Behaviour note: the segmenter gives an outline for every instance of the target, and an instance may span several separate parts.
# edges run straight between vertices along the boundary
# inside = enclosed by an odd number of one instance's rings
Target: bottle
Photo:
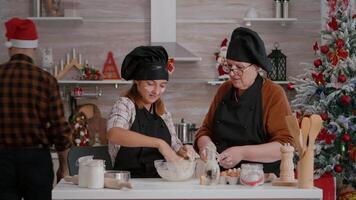
[[[217,150],[215,145],[212,142],[208,144],[206,148],[207,157],[207,161],[205,165],[204,171],[204,175],[206,179],[206,185],[214,185],[218,184],[220,175],[220,167],[219,167],[216,155],[217,155]]]
[[[101,145],[99,137],[99,133],[95,133],[95,135],[94,144],[91,146],[100,146]]]
[[[275,18],[281,18],[282,11],[282,7],[281,0],[275,0]]]
[[[283,3],[283,18],[288,18],[289,16],[288,17],[289,13],[289,0],[284,0]]]
[[[104,186],[104,177],[105,167],[104,160],[97,159],[93,159],[88,165],[87,174],[88,175],[87,180],[87,184],[88,188],[97,189],[103,188]]]

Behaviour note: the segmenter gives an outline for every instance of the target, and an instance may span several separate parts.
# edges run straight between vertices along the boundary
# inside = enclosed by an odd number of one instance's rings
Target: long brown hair
[[[137,105],[139,109],[141,109],[145,106],[144,105],[141,94],[138,92],[137,85],[136,83],[133,83],[132,87],[128,90],[124,96],[128,98],[134,102]],[[154,104],[155,104],[155,112],[160,116],[161,116],[166,113],[165,107],[163,102],[160,97]]]

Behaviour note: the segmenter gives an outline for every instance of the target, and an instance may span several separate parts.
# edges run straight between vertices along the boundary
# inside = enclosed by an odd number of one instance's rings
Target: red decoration
[[[356,161],[356,146],[352,144],[351,143],[348,147],[348,152],[349,156],[352,161]]]
[[[329,118],[328,117],[328,113],[326,112],[324,112],[320,114],[320,118],[321,117],[323,121],[327,121]]]
[[[328,53],[329,51],[329,47],[326,45],[324,45],[320,47],[320,51],[324,54]]]
[[[103,73],[103,78],[106,79],[121,79],[120,75],[118,71],[117,66],[113,57],[113,54],[110,50],[105,61],[102,73]]]
[[[329,52],[327,55],[329,60],[331,61],[333,66],[336,66],[339,60],[338,56],[334,53],[333,52]]]
[[[314,66],[317,68],[322,65],[322,63],[321,59],[317,59],[315,60],[314,61]]]
[[[350,104],[352,99],[351,98],[351,97],[347,95],[343,95],[342,97],[341,95],[341,103],[344,105],[349,105]]]
[[[294,90],[294,84],[292,83],[288,83],[287,85],[287,89],[290,90]]]
[[[352,17],[354,20],[356,18],[356,14],[355,13]]]
[[[338,49],[337,51],[337,55],[342,58],[346,59],[348,56],[349,55],[348,52],[341,49]]]
[[[167,69],[170,75],[171,74],[172,74],[175,68],[174,65],[174,61],[175,63],[174,58],[169,58],[168,60]]]
[[[345,82],[347,78],[346,77],[344,74],[340,74],[338,78],[338,82],[343,83]]]
[[[312,73],[312,76],[314,80],[318,85],[323,84],[324,86],[325,82],[324,77],[322,73],[322,72],[318,74],[314,73]]]
[[[341,165],[340,164],[336,164],[334,167],[334,171],[338,173],[341,173],[343,169]]]
[[[80,87],[75,87],[74,89],[73,87],[72,93],[73,91],[73,96],[78,97],[82,96],[83,94],[83,89]]]
[[[314,182],[315,187],[321,188],[323,192],[323,200],[334,200],[335,198],[336,189],[335,187],[334,178],[331,173],[324,173],[319,179],[315,179]]]
[[[327,129],[323,128],[320,132],[318,136],[317,135],[318,140],[322,141],[324,140],[326,144],[331,144],[336,138],[336,134],[334,133],[328,134],[328,133]]]
[[[315,42],[313,46],[313,50],[315,51],[319,50],[319,46],[317,42]]]
[[[336,17],[333,16],[332,19],[328,24],[328,25],[331,29],[335,31],[338,30],[338,24],[336,20]]]
[[[342,139],[345,143],[350,141],[351,140],[351,136],[346,132],[345,132],[342,137]]]
[[[338,39],[337,41],[336,39],[336,44],[339,49],[343,48],[345,44],[345,43],[343,39]]]

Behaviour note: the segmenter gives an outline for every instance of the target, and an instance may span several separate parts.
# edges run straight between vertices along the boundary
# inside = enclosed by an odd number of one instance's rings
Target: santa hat
[[[5,42],[5,46],[9,48],[11,47],[24,48],[37,48],[38,46],[38,38],[37,34],[36,27],[32,20],[26,19],[12,18],[5,23],[6,31],[7,42]]]

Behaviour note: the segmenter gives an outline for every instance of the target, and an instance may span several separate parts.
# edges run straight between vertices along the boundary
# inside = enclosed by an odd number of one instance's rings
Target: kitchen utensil
[[[315,140],[320,131],[322,127],[322,122],[323,124],[322,118],[318,115],[314,114],[310,116],[310,123],[311,125],[309,133],[309,141],[308,148],[312,148],[310,149],[314,150],[314,146]]]
[[[175,126],[176,132],[178,137],[184,145],[185,144],[193,144],[194,136],[197,129],[196,126],[196,124],[192,123],[186,123],[184,119],[185,118],[182,118],[180,123],[176,123]]]
[[[130,172],[128,171],[109,170],[108,169],[105,173],[105,178],[113,178],[121,182],[129,182],[130,180]]]
[[[287,116],[285,118],[288,129],[290,133],[294,139],[295,143],[296,144],[299,155],[303,155],[303,144],[301,138],[300,128],[299,127],[298,122],[295,116],[291,115]]]
[[[303,147],[303,151],[302,155],[304,155],[305,151],[307,150],[308,136],[310,129],[310,121],[309,117],[303,117],[301,124],[302,141],[303,146],[301,147]]]
[[[322,120],[320,116],[314,114],[310,116],[310,129],[308,137],[309,137],[308,148],[307,146],[306,153],[300,159],[298,163],[298,187],[301,188],[312,188],[314,185],[313,181],[314,163],[314,143],[317,136],[322,126]]]

